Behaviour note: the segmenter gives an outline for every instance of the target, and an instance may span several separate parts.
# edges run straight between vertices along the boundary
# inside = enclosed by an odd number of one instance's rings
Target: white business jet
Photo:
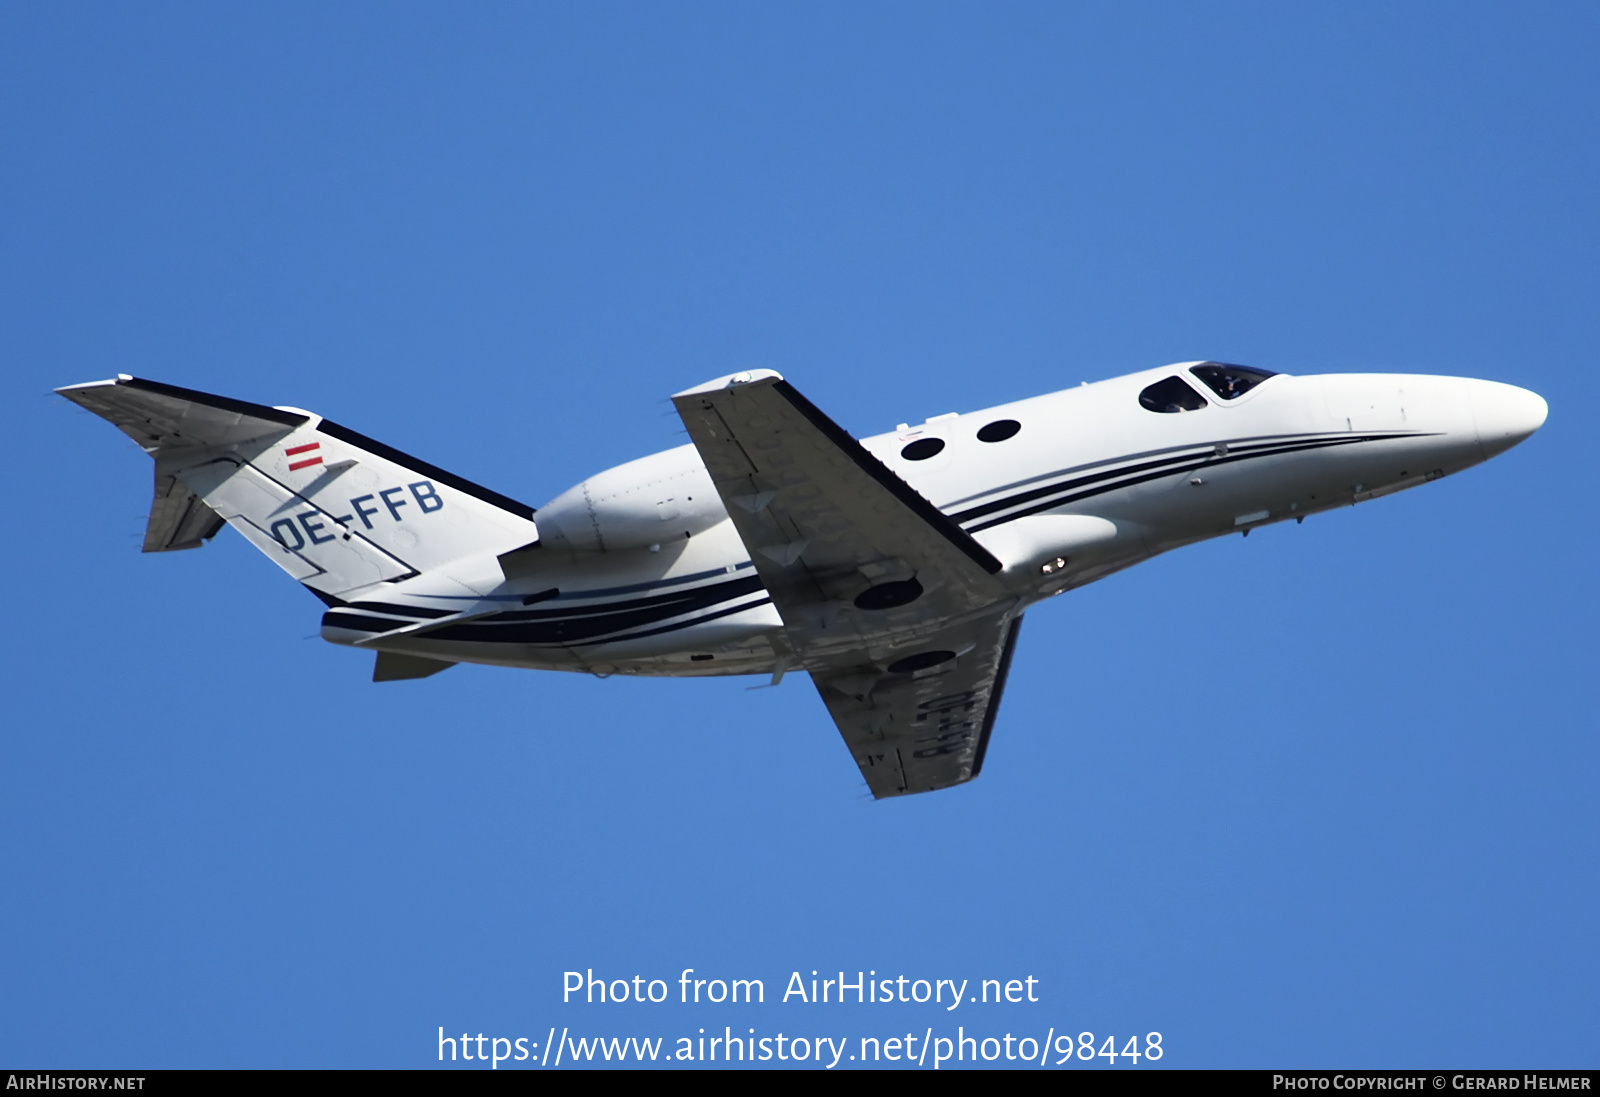
[[[1035,603],[1183,545],[1390,494],[1474,466],[1525,439],[1546,420],[1546,402],[1528,390],[1481,380],[1405,375],[1291,376],[1213,361],[1163,367],[972,413],[945,415],[858,442],[772,370],[742,372],[684,391],[672,398],[693,443],[609,469],[569,489],[540,511],[306,411],[243,402],[131,377],[61,388],[60,394],[120,427],[155,459],[155,494],[143,551],[195,549],[227,523],[324,601],[323,638],[376,651],[375,681],[423,678],[462,662],[608,674],[691,676],[809,673],[875,797],[947,788],[979,775],[1024,611]]]

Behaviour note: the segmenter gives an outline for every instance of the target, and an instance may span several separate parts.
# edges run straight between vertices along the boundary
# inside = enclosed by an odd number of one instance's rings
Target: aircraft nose
[[[1536,393],[1512,385],[1485,381],[1474,381],[1470,399],[1480,444],[1486,458],[1501,453],[1529,437],[1545,422],[1548,410],[1547,402]]]

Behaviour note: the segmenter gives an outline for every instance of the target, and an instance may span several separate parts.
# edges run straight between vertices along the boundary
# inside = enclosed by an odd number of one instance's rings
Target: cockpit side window
[[[1232,364],[1215,362],[1205,362],[1190,368],[1190,372],[1201,380],[1222,399],[1229,400],[1240,396],[1276,373],[1269,371]]]
[[[1140,393],[1139,403],[1148,410],[1161,413],[1174,413],[1203,409],[1208,402],[1178,376],[1172,376],[1148,386]]]

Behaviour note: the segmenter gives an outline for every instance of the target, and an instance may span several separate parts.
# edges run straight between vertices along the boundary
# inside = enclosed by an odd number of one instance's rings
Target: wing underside
[[[940,639],[968,650],[925,676],[890,675],[875,678],[855,668],[811,672],[815,684],[874,796],[880,798],[941,789],[973,779],[981,770],[1022,619],[984,622],[953,631]]]
[[[876,797],[947,787],[978,774],[1007,658],[1016,635],[1015,600],[994,576],[1003,568],[996,558],[775,373],[755,370],[675,395],[674,402],[785,626],[781,642],[789,646],[788,665],[809,671]]]

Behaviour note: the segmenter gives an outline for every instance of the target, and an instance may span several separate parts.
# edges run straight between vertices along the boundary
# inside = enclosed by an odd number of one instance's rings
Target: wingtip
[[[673,399],[722,390],[742,387],[764,381],[782,381],[782,376],[778,372],[768,369],[757,369],[739,372],[712,380],[675,394]]]
[[[116,377],[104,380],[87,382],[58,387],[52,390],[58,394],[65,396],[72,392],[118,385],[134,380],[130,375],[118,374]]]

